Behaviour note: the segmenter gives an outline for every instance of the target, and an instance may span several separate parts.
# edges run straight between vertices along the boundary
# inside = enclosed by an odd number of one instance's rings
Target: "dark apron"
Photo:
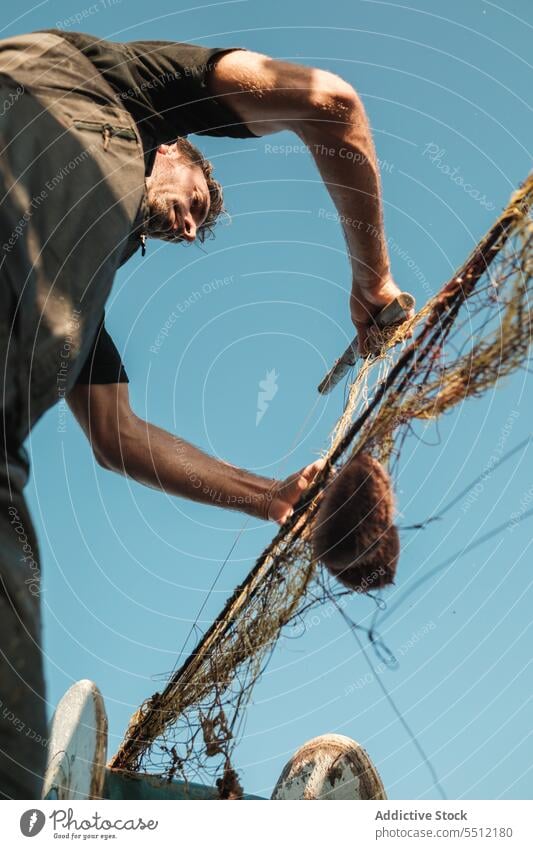
[[[22,494],[29,469],[20,445],[38,418],[72,388],[90,348],[118,267],[131,247],[131,237],[144,217],[146,208],[143,149],[135,122],[88,59],[65,40],[46,32],[0,40],[0,410],[1,414],[0,459],[0,796],[32,799],[39,796],[45,757],[45,708],[40,641],[39,589],[40,577],[37,544]]]

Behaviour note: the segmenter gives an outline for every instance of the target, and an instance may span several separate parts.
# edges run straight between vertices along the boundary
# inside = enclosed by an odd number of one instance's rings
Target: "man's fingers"
[[[364,357],[373,352],[370,345],[369,329],[373,326],[376,326],[372,322],[363,324],[358,321],[355,325],[357,334],[358,346],[358,351],[360,356]],[[401,322],[397,322],[397,324],[401,324],[405,321],[409,320],[414,317],[415,313],[414,309],[409,310],[409,311]],[[413,330],[411,329],[405,333],[405,338],[411,338],[413,335]]]
[[[281,511],[280,515],[275,519],[279,524],[283,524],[294,512],[293,507],[299,500],[303,491],[307,489],[317,475],[324,467],[327,461],[327,458],[322,458],[304,467],[299,471],[291,475],[283,482],[282,482],[277,490],[275,500],[286,505],[286,509]],[[269,510],[269,519],[270,515],[271,510]]]
[[[309,465],[301,470],[296,481],[297,488],[295,494],[296,501],[298,500],[303,492],[310,486],[318,474],[324,467],[327,461],[325,457]]]
[[[298,484],[304,490],[308,485],[324,467],[327,461],[324,457],[303,468],[299,473]]]
[[[271,505],[268,514],[268,518],[273,520],[282,525],[294,512],[293,508],[300,499],[302,492],[308,488],[319,472],[323,469],[327,462],[327,458],[321,458],[304,467],[299,471],[290,476],[283,482],[279,486],[275,495],[274,501],[276,502],[273,510]]]

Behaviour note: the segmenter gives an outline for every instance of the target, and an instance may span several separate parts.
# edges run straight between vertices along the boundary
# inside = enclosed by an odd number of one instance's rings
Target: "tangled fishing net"
[[[404,440],[415,421],[435,419],[469,397],[480,395],[510,373],[526,365],[532,329],[531,286],[533,275],[533,224],[530,211],[533,200],[533,175],[529,176],[487,233],[450,281],[408,322],[375,335],[376,354],[365,359],[350,389],[345,408],[333,431],[326,464],[288,519],[186,660],[172,675],[163,690],[149,698],[132,717],[124,740],[109,766],[131,770],[157,771],[170,779],[177,775],[187,780],[215,780],[222,798],[238,798],[242,792],[230,758],[239,736],[245,708],[282,629],[305,609],[325,602],[322,572],[313,554],[312,532],[321,494],[330,483],[335,470],[362,451],[393,470]]]

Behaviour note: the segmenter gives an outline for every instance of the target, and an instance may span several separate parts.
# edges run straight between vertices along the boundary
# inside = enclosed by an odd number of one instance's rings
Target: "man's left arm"
[[[395,298],[400,292],[391,275],[388,252],[384,232],[379,170],[370,128],[363,104],[352,86],[336,75],[326,71],[277,60],[249,51],[232,51],[219,58],[209,78],[210,91],[234,110],[255,135],[261,136],[282,130],[290,130],[296,133],[308,147],[338,211],[346,239],[352,274],[351,315],[363,344],[367,325],[382,307]]]

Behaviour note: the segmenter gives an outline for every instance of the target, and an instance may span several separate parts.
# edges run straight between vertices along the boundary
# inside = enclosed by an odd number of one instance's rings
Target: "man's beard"
[[[175,243],[184,241],[183,235],[181,231],[171,229],[171,221],[169,208],[156,197],[149,197],[148,202],[149,213],[146,222],[146,234],[148,237]]]

